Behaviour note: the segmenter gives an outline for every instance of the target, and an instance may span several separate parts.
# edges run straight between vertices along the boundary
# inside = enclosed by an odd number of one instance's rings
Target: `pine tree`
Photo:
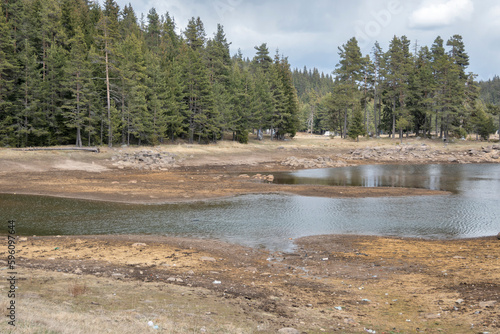
[[[113,142],[113,117],[116,117],[116,109],[111,101],[111,79],[112,73],[117,71],[116,65],[117,61],[115,58],[117,54],[115,48],[116,41],[118,36],[117,30],[118,24],[118,8],[115,2],[111,0],[107,0],[105,9],[102,14],[97,25],[97,35],[95,36],[96,42],[99,48],[100,54],[98,58],[104,69],[104,77],[106,88],[106,108],[107,116],[106,118],[108,130],[108,146],[112,148]]]
[[[68,93],[66,102],[63,107],[66,126],[76,130],[76,147],[82,147],[82,132],[90,120],[87,113],[90,101],[91,87],[91,72],[88,55],[83,33],[80,27],[77,26],[74,37],[70,40],[71,50],[68,62],[65,69],[65,75],[66,81],[64,85]]]
[[[258,130],[260,139],[262,139],[264,128],[271,128],[271,120],[274,108],[273,100],[273,96],[270,83],[263,69],[257,68],[254,74],[254,87],[252,99],[251,117],[252,121],[252,126]]]
[[[167,133],[173,142],[178,137],[186,133],[187,133],[188,114],[188,106],[185,101],[187,100],[186,95],[187,89],[183,80],[181,61],[174,60],[167,66],[165,74],[166,76],[166,97],[167,119],[166,117],[167,125]]]
[[[409,90],[408,107],[416,135],[418,135],[422,129],[424,136],[427,131],[430,136],[431,127],[431,121],[432,115],[431,113],[433,101],[433,95],[435,84],[431,66],[432,62],[432,56],[428,46],[423,46],[416,56],[413,70],[410,76],[408,90]]]
[[[189,124],[188,129],[189,142],[192,143],[196,134],[200,143],[202,138],[206,140],[213,135],[212,131],[216,131],[214,123],[215,119],[212,115],[213,110],[213,92],[210,83],[208,70],[203,62],[201,45],[197,46],[193,39],[191,44],[187,48],[183,48],[179,54],[179,58],[182,62],[182,66],[183,80],[185,84],[185,90],[184,94],[188,108],[187,109],[187,119]],[[193,35],[199,36],[197,32]],[[190,34],[194,33],[190,30]]]
[[[354,139],[359,142],[359,135],[364,136],[366,133],[363,120],[363,115],[360,108],[355,108],[355,109],[351,117],[351,122],[350,122],[348,134],[350,138]]]
[[[379,124],[381,116],[381,111],[380,113],[382,102],[381,103],[380,93],[381,89],[380,87],[382,79],[382,69],[384,66],[384,57],[382,49],[377,41],[376,41],[372,51],[373,57],[372,67],[373,71],[372,75],[373,77],[373,105],[374,121],[375,135],[379,137],[380,133]]]
[[[392,130],[391,129],[392,138],[395,138],[396,127],[396,121],[403,117],[408,122],[408,110],[407,108],[408,88],[409,77],[412,69],[412,56],[409,50],[410,41],[403,35],[400,39],[395,35],[389,46],[389,49],[385,56],[385,69],[384,76],[387,87],[386,92],[386,97],[391,106]],[[400,137],[402,137],[402,130],[400,127]]]
[[[204,26],[199,16],[196,20],[193,16],[189,22],[187,27],[184,33],[186,40],[187,45],[191,47],[191,49],[196,51],[200,51],[204,48],[206,39],[206,35],[205,31]]]
[[[265,73],[269,70],[270,67],[273,62],[273,60],[269,55],[269,51],[266,43],[263,43],[259,46],[255,46],[254,48],[257,52],[253,59],[253,64],[258,66],[258,67],[262,68]]]
[[[335,72],[339,81],[337,86],[338,88],[337,92],[344,95],[341,97],[336,94],[335,97],[345,100],[344,109],[344,114],[343,137],[345,138],[347,134],[348,111],[354,109],[359,102],[359,84],[363,79],[363,67],[364,69],[366,59],[362,55],[357,41],[354,37],[345,44],[339,48],[340,61]]]
[[[159,48],[161,41],[161,27],[160,18],[155,8],[151,8],[147,16],[148,22],[146,32],[146,38],[147,44],[150,50],[155,51]]]
[[[14,55],[14,40],[11,38],[9,26],[3,13],[2,4],[0,4],[0,31],[0,144],[5,145],[15,145],[14,137],[15,131],[15,114],[16,114],[13,102],[13,92],[15,85],[15,73],[19,70]]]
[[[124,93],[125,101],[121,101],[126,107],[125,121],[126,135],[126,142],[129,146],[132,135],[137,141],[140,146],[143,140],[147,140],[151,128],[150,124],[151,118],[148,113],[148,107],[146,97],[148,90],[146,84],[147,76],[144,55],[144,47],[141,40],[133,33],[126,37],[121,46],[122,52],[124,56],[121,66],[121,72],[124,82]]]
[[[46,124],[44,124],[44,116],[40,105],[39,90],[42,80],[37,57],[34,50],[26,38],[24,45],[23,51],[20,57],[20,62],[22,69],[22,83],[19,87],[20,91],[19,100],[21,108],[16,117],[18,132],[18,146],[22,147],[30,145],[40,145],[39,138],[47,134]]]

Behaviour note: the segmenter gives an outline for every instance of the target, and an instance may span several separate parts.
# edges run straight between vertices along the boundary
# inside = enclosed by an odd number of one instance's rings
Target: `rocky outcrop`
[[[500,157],[500,145],[494,145],[478,149],[456,150],[432,148],[424,144],[416,145],[410,145],[404,144],[391,147],[368,147],[350,150],[346,153],[329,156],[324,156],[313,159],[299,158],[292,156],[288,157],[281,162],[282,165],[297,168],[320,168],[350,166],[361,160],[368,162],[399,163],[476,163],[497,162]]]
[[[330,157],[326,156],[313,159],[302,158],[298,158],[294,156],[290,156],[280,163],[281,165],[299,168],[319,168],[336,167],[340,167],[347,166],[346,162],[339,160],[334,160]]]
[[[176,163],[178,162],[177,156],[174,154],[166,152],[157,152],[149,150],[145,150],[132,153],[124,153],[113,156],[111,159],[114,163],[112,164],[120,169],[128,168],[146,170],[169,170],[167,168],[178,167]]]

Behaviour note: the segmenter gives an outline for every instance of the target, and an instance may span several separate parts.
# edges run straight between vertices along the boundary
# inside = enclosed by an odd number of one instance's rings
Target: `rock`
[[[301,333],[297,330],[293,328],[289,328],[291,327],[287,328],[283,328],[279,330],[278,329],[278,333],[283,334],[299,334]]]
[[[425,317],[427,319],[438,319],[442,316],[439,314],[426,314]]]
[[[184,281],[180,278],[171,277],[167,278],[167,281],[170,282],[178,282],[182,283]]]
[[[200,261],[207,262],[216,262],[215,258],[211,257],[203,256],[200,258]]]
[[[269,182],[273,182],[274,180],[274,175],[268,175],[266,178],[267,181]]]
[[[81,274],[82,272],[83,271],[79,268],[76,268],[74,272],[76,274]]]
[[[247,174],[241,174],[237,177],[242,178],[246,178],[244,179],[249,178],[251,177]]]
[[[479,306],[483,308],[488,308],[492,307],[491,308],[495,306],[496,303],[497,305],[497,301],[491,300],[493,301],[489,301],[481,302],[480,301]]]
[[[458,159],[454,157],[450,157],[448,160],[448,162],[454,162],[452,163],[457,162],[458,162]]]
[[[497,238],[499,241],[500,239],[500,233],[498,233]]]
[[[458,299],[454,302],[457,304],[461,304],[465,301],[462,299]]]
[[[482,152],[487,153],[488,153],[492,152],[493,148],[492,150],[492,146],[487,146],[489,147],[482,148]]]
[[[493,154],[491,157],[491,158],[496,160],[500,158],[500,156],[497,154]]]
[[[131,245],[133,246],[131,247],[145,247],[148,245],[144,243],[135,243]]]

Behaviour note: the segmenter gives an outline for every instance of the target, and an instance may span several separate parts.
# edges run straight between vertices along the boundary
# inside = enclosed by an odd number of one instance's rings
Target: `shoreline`
[[[362,141],[358,143],[315,136],[302,135],[290,142],[252,142],[247,145],[225,142],[214,145],[179,145],[152,147],[101,148],[99,153],[63,151],[16,151],[0,148],[0,193],[29,194],[136,204],[152,203],[156,204],[179,203],[225,198],[245,194],[277,193],[319,197],[346,198],[436,195],[445,195],[451,193],[424,189],[381,187],[352,187],[309,185],[280,185],[265,181],[276,172],[293,171],[303,169],[340,167],[373,164],[443,164],[466,163],[499,163],[500,146],[477,142],[457,143],[445,147],[436,141],[416,139],[409,141],[403,145],[387,139]]]
[[[276,333],[279,329],[291,328],[308,333],[360,333],[369,330],[381,333],[403,333],[423,331],[430,333],[452,332],[469,333],[500,331],[500,250],[498,236],[444,239],[345,234],[313,235],[290,240],[295,246],[290,252],[248,247],[215,239],[170,237],[145,234],[101,235],[19,236],[16,240],[16,263],[20,290],[17,333],[48,332],[72,333],[76,326],[88,332],[145,332],[151,320],[167,333],[204,332],[245,333]],[[418,141],[396,148],[391,140],[359,143],[301,136],[292,142],[256,143],[245,146],[226,142],[219,145],[146,148],[103,148],[99,154],[63,151],[11,151],[0,148],[0,192],[10,195],[43,196],[114,203],[146,205],[179,204],[197,201],[204,202],[248,194],[275,194],[345,198],[441,195],[449,196],[450,192],[438,192],[419,189],[276,185],[259,178],[279,171],[366,164],[497,163],[497,149],[481,149],[482,143],[459,143],[445,148],[431,141]],[[159,154],[170,159],[171,165],[163,165],[147,160]],[[5,245],[0,250],[0,267],[5,266],[8,249]],[[0,322],[0,332],[10,332],[6,322]],[[6,271],[0,271],[0,276],[6,278]]]

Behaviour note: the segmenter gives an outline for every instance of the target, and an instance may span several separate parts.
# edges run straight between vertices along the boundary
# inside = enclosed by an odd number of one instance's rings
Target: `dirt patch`
[[[84,171],[87,172],[93,173],[97,173],[109,170],[109,169],[101,165],[99,165],[92,163],[87,163],[79,161],[69,160],[65,160],[64,162],[56,164],[52,167],[58,170]]]

